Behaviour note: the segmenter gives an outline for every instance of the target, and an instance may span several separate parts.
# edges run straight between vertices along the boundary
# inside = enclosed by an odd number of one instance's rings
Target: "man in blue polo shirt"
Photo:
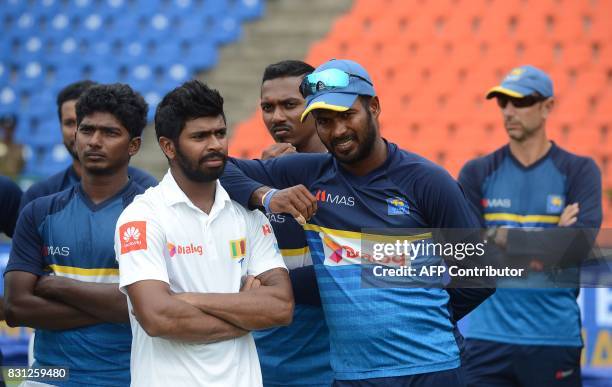
[[[312,261],[304,232],[301,226],[289,215],[268,213],[268,217],[278,241],[278,246],[290,273],[296,303],[292,323],[288,326],[253,332],[261,365],[263,382],[265,387],[294,386],[330,386],[333,377],[329,361],[329,333],[320,303]],[[261,89],[261,107],[264,124],[276,142],[262,152],[262,160],[295,152],[306,153],[322,153],[326,151],[317,134],[314,125],[314,120],[310,118],[302,122],[300,118],[305,106],[305,98],[300,94],[299,87],[304,76],[312,72],[314,68],[306,63],[295,60],[285,60],[268,66],[264,71]]]
[[[57,110],[64,143],[67,150],[72,157],[72,164],[64,170],[32,185],[23,195],[21,200],[20,211],[28,203],[36,198],[62,191],[78,183],[81,177],[81,165],[74,147],[75,135],[77,124],[76,110],[75,107],[78,99],[85,91],[97,83],[86,80],[70,84],[60,91],[57,97]],[[148,188],[157,185],[157,180],[152,176],[146,172],[134,167],[128,166],[128,175],[143,187]]]
[[[487,99],[495,98],[500,108],[510,143],[490,154],[470,161],[460,171],[459,180],[469,199],[477,210],[484,226],[490,228],[492,238],[509,257],[529,255],[535,256],[531,263],[531,268],[542,272],[546,263],[536,255],[545,252],[534,228],[549,230],[556,227],[600,228],[602,219],[601,196],[601,176],[598,168],[591,158],[578,156],[564,150],[548,139],[545,129],[546,121],[554,106],[553,85],[547,74],[531,65],[514,68],[499,85],[488,91]],[[471,314],[466,333],[466,373],[469,386],[581,386],[580,357],[582,347],[580,313],[576,300],[580,289],[574,288],[500,289]]]
[[[323,307],[330,332],[331,360],[336,386],[463,386],[464,382],[460,362],[461,338],[455,328],[455,322],[492,293],[490,289],[471,289],[467,291],[437,287],[363,286],[362,279],[374,266],[360,244],[368,238],[386,237],[364,233],[363,228],[478,228],[479,224],[458,185],[443,169],[417,155],[400,149],[380,136],[378,120],[381,109],[371,78],[362,66],[351,60],[331,60],[320,66],[302,82],[301,91],[308,101],[301,119],[313,114],[319,136],[329,154],[296,154],[265,161],[232,160],[222,182],[233,197],[245,204],[260,205],[272,210],[288,207],[280,202],[289,196],[287,188],[295,195],[289,199],[294,217],[315,212],[311,202],[316,199],[316,213],[304,227],[316,273]],[[409,263],[404,255],[402,265],[428,265],[429,256]],[[271,190],[261,184],[286,189],[282,191]],[[245,174],[258,182],[245,179]],[[300,183],[307,187],[292,187]]]
[[[137,194],[144,192],[144,188],[128,175],[128,162],[139,150],[148,109],[144,99],[126,84],[94,85],[81,96],[76,106],[77,118],[77,129],[74,148],[81,162],[82,176],[80,183],[58,193],[33,200],[21,212],[14,235],[12,248],[5,275],[6,315],[8,324],[12,326],[28,326],[36,329],[34,348],[35,366],[60,366],[69,368],[69,380],[52,382],[60,386],[128,386],[130,382],[130,359],[131,337],[126,298],[118,289],[119,273],[114,251],[114,230],[119,215]]]

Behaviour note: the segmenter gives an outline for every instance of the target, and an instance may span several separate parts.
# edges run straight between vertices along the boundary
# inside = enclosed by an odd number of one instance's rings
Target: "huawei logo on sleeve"
[[[143,250],[147,250],[146,229],[146,221],[132,221],[134,222],[129,222],[120,226],[119,232],[121,237],[121,254],[125,254],[132,251]]]

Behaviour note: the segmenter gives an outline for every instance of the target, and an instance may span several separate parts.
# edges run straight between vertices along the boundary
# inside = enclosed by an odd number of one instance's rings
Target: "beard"
[[[334,148],[335,143],[342,142],[345,138],[332,140],[332,143],[328,146],[326,143],[325,145],[329,152],[333,154],[333,156],[341,162],[347,164],[355,164],[369,157],[373,150],[374,149],[377,132],[377,128],[370,110],[367,110],[368,119],[367,128],[364,139],[359,142],[356,152],[352,155],[344,155],[334,152],[333,146]]]
[[[78,161],[79,159],[74,147],[75,147],[75,145],[73,141],[72,144],[71,144],[64,142],[65,147],[68,153],[69,153],[73,160],[77,160]]]
[[[196,162],[194,162],[186,157],[177,146],[176,148],[177,164],[183,173],[189,180],[203,183],[215,181],[217,179],[222,175],[227,161],[227,156],[220,152],[212,152],[202,157]],[[208,160],[214,158],[220,158],[223,160],[223,164],[219,167],[215,168],[210,168],[202,167],[201,165]]]

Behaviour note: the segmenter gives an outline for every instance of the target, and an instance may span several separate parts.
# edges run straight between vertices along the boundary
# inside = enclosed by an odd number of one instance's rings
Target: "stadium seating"
[[[241,22],[262,17],[264,9],[264,0],[78,0],[72,1],[48,0],[37,2],[26,0],[4,0],[0,6],[0,114],[17,113],[19,119],[17,140],[27,146],[26,174],[43,177],[65,167],[70,159],[55,146],[61,142],[56,116],[55,94],[68,83],[87,78],[103,83],[126,82],[142,93],[151,105],[149,119],[153,117],[156,105],[165,93],[199,72],[213,67],[217,64],[219,46],[238,40],[241,35]]]
[[[507,141],[495,103],[484,99],[485,91],[498,82],[513,66],[527,63],[539,66],[551,74],[556,88],[557,106],[548,123],[548,131],[554,141],[571,151],[593,157],[603,171],[605,224],[612,227],[612,125],[612,28],[608,20],[612,12],[612,0],[472,0],[468,2],[460,0],[356,0],[350,12],[338,19],[325,38],[313,44],[305,61],[316,66],[333,57],[354,59],[366,66],[372,75],[382,104],[381,129],[384,136],[405,148],[421,154],[441,164],[456,176],[461,166],[469,159],[492,151]],[[263,147],[272,143],[257,113],[236,128],[230,150],[237,156],[258,157]]]

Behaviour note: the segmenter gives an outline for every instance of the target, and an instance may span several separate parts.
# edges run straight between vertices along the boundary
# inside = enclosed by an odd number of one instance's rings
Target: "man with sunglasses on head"
[[[460,172],[459,181],[476,209],[484,227],[489,227],[491,239],[516,261],[521,256],[543,253],[543,233],[557,232],[552,228],[561,227],[599,228],[602,220],[600,171],[591,158],[577,156],[562,149],[547,138],[546,122],[554,107],[553,84],[548,75],[539,69],[527,65],[513,69],[499,85],[489,90],[486,98],[497,100],[509,138],[509,143],[491,154],[469,161]],[[580,313],[576,300],[579,288],[533,289],[500,287],[495,294],[472,312],[466,332],[466,373],[469,386],[581,386],[580,357],[582,347]],[[538,257],[530,262],[531,268],[541,272],[546,263]],[[553,238],[551,242],[558,245],[560,241]],[[547,231],[533,232],[534,228]]]
[[[289,270],[295,299],[293,322],[288,326],[253,332],[260,362],[264,386],[268,387],[295,386],[330,386],[333,377],[329,359],[329,333],[322,310],[311,259],[304,230],[290,215],[267,213],[268,218],[278,241],[278,245]],[[263,122],[276,143],[265,149],[262,154],[262,160],[297,152],[302,153],[324,153],[326,149],[317,135],[313,117],[301,120],[306,102],[299,90],[303,78],[314,71],[314,67],[299,60],[286,60],[267,66],[264,72],[261,88],[261,106]]]
[[[464,386],[460,357],[460,339],[454,323],[492,293],[491,289],[449,290],[439,287],[361,286],[363,270],[373,267],[370,261],[362,261],[361,241],[371,235],[362,233],[362,228],[478,228],[479,224],[458,185],[443,169],[415,154],[404,151],[381,137],[378,120],[381,106],[369,74],[360,64],[349,60],[329,60],[302,81],[301,91],[307,102],[302,118],[313,115],[319,137],[330,153],[288,155],[271,160],[231,160],[223,178],[229,193],[246,205],[263,206],[267,212],[288,212],[301,221],[311,218],[304,226],[318,282],[322,303],[330,333],[331,361],[336,386]]]

